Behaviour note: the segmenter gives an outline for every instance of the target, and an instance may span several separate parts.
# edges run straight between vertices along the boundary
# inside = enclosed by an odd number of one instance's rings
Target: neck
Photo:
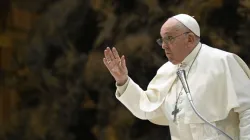
[[[188,49],[186,52],[186,54],[184,56],[177,64],[181,64],[189,54],[193,51],[196,46],[197,45],[193,46],[189,48]]]
[[[184,57],[180,60],[182,61],[177,61],[179,62],[174,64],[177,65],[183,63],[187,63],[191,61],[194,57],[198,51],[197,49],[199,48],[196,48],[200,46],[198,46],[199,42],[197,43],[196,43],[190,47],[188,47],[185,53],[187,53],[183,55]]]

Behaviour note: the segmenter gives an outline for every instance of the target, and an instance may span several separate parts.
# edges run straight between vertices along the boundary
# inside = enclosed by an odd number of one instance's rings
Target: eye
[[[167,38],[168,40],[172,40],[174,38],[172,36],[168,36]]]

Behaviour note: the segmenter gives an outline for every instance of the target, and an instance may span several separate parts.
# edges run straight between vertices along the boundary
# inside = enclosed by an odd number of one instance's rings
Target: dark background
[[[201,27],[201,42],[211,46],[238,54],[248,65],[250,64],[249,49],[250,41],[249,37],[250,33],[250,3],[246,0],[138,0],[34,0],[0,0],[0,7],[0,91],[0,140],[154,140],[170,140],[169,127],[158,126],[146,121],[135,118],[114,96],[115,90],[114,80],[105,67],[102,61],[104,48],[115,46],[121,54],[126,55],[129,75],[145,90],[148,83],[155,74],[157,69],[168,60],[161,49],[155,41],[159,36],[160,28],[167,18],[176,14],[183,13],[194,15]]]

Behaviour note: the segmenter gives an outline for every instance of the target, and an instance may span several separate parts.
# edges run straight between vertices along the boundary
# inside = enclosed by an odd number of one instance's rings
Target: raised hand
[[[117,48],[112,48],[112,51],[108,46],[104,51],[105,58],[103,58],[103,61],[106,66],[110,72],[112,76],[113,76],[117,83],[117,84],[121,86],[121,85],[125,84],[128,78],[128,71],[127,69],[124,54],[120,59],[120,57],[116,49]]]

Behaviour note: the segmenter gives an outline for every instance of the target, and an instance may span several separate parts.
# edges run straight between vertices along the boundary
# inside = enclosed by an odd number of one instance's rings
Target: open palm
[[[112,51],[108,46],[104,51],[105,58],[103,58],[103,61],[106,66],[116,81],[118,85],[122,85],[125,84],[128,78],[128,71],[127,69],[124,55],[121,57],[120,57],[116,48],[112,48]]]

